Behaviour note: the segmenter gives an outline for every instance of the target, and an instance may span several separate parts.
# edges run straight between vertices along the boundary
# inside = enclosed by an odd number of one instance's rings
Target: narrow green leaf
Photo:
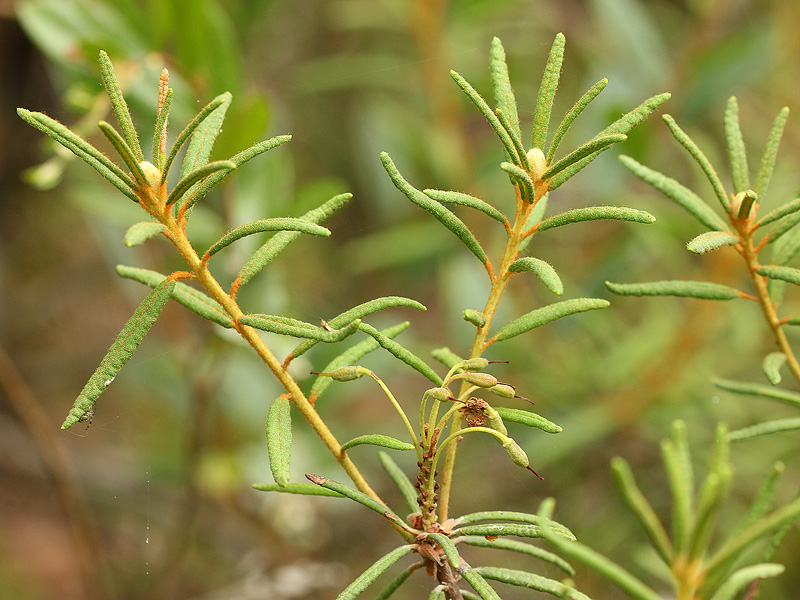
[[[564,593],[565,587],[563,583],[538,575],[518,570],[496,567],[477,567],[475,570],[485,578],[517,586],[535,590],[559,597]],[[570,598],[577,600],[588,600],[587,596],[575,590],[571,590]]]
[[[554,97],[559,84],[561,68],[564,54],[565,38],[562,33],[558,33],[552,45],[539,88],[534,116],[534,121],[532,139],[532,148],[545,148],[549,124],[551,116]]]
[[[750,188],[749,179],[749,171],[745,145],[743,139],[739,121],[739,110],[737,100],[735,96],[731,96],[728,101],[724,115],[724,127],[726,136],[728,153],[730,163],[732,171],[732,175],[735,193],[741,192]]]
[[[556,535],[549,527],[545,526],[542,529],[542,537],[562,554],[591,568],[611,581],[635,600],[661,600],[661,595],[652,590],[637,578],[620,566],[588,547],[576,541],[571,541]],[[543,503],[543,509],[540,509],[540,515],[549,517]]]
[[[355,489],[321,476],[306,473],[306,477],[313,483],[324,488],[332,490],[357,502],[385,517],[399,524],[404,524],[404,521],[385,505],[365,494]]]
[[[729,231],[729,227],[722,218],[718,215],[696,194],[675,180],[645,166],[628,156],[622,155],[619,158],[622,163],[638,177],[665,195],[688,212],[709,229],[719,231]]]
[[[111,383],[120,370],[133,354],[157,319],[159,314],[168,300],[175,285],[174,281],[168,280],[156,287],[142,302],[125,325],[105,356],[76,399],[61,428],[67,429],[79,421],[92,407],[97,399]]]
[[[211,162],[204,165],[191,172],[179,181],[170,193],[167,200],[167,205],[170,206],[174,204],[190,191],[193,187],[201,185],[204,180],[217,174],[222,173],[223,177],[236,168],[236,163],[229,160]]]
[[[530,411],[503,407],[495,407],[501,418],[505,421],[513,422],[540,429],[548,433],[562,433],[562,428],[554,423],[539,415]]]
[[[757,222],[757,226],[760,227],[768,225],[783,218],[784,217],[796,213],[800,208],[800,197],[793,200],[771,211]]]
[[[291,140],[291,135],[280,135],[255,144],[249,148],[232,156],[229,160],[235,164],[237,169],[245,163],[259,155],[267,151],[277,147]],[[186,195],[186,199],[183,204],[189,209],[219,183],[230,171],[222,170],[211,174],[201,183],[189,190]]]
[[[732,431],[729,435],[730,442],[735,442],[748,441],[755,438],[787,431],[795,431],[800,429],[800,418],[785,418],[765,422],[752,426]]]
[[[548,168],[541,176],[542,179],[548,179],[552,177],[590,155],[597,153],[608,148],[612,145],[626,140],[627,136],[623,134],[613,134],[594,138],[567,155]]]
[[[462,318],[466,321],[474,325],[478,328],[484,327],[487,321],[485,314],[483,312],[473,309],[465,309],[462,314]]]
[[[612,472],[619,491],[631,511],[635,514],[652,544],[667,565],[671,565],[674,553],[671,543],[664,527],[651,505],[645,497],[636,483],[634,476],[627,462],[620,457],[615,457],[611,463]]]
[[[130,147],[137,162],[144,161],[144,156],[141,149],[138,135],[132,121],[128,107],[121,90],[120,84],[116,77],[113,66],[107,53],[101,50],[100,52],[99,61],[102,79],[110,100],[111,104],[121,128],[125,139]]]
[[[767,244],[771,244],[775,243],[776,252],[777,252],[778,247],[791,242],[794,237],[795,241],[797,237],[800,233],[795,228],[800,221],[800,213],[796,212],[791,214],[769,233],[767,237]],[[790,236],[784,237],[787,233],[792,232]],[[783,240],[780,244],[776,243],[779,240]],[[790,240],[788,243],[786,239]]]
[[[127,230],[124,236],[124,244],[129,247],[139,245],[148,240],[166,231],[166,226],[160,223],[153,221],[140,222],[133,225]]]
[[[597,135],[594,139],[613,134],[627,134],[634,128],[643,122],[656,108],[671,96],[667,93],[651,97],[613,123]],[[548,184],[549,190],[554,190],[593,161],[602,150],[589,155],[564,170],[549,180]]]
[[[168,121],[171,104],[173,97],[173,90],[169,88],[164,99],[163,105],[158,112],[154,130],[152,151],[153,163],[160,171],[163,169],[163,164],[166,157],[162,152],[161,147],[161,143],[162,135],[166,136],[166,128]]]
[[[786,355],[782,352],[772,352],[767,355],[764,360],[762,366],[764,372],[768,380],[774,385],[779,384],[781,380],[780,369],[785,363],[787,359]]]
[[[531,257],[525,257],[515,260],[509,267],[509,272],[515,272],[529,271],[535,274],[550,291],[558,295],[563,295],[563,283],[555,270],[550,264],[543,260]]]
[[[478,93],[461,75],[451,69],[450,74],[456,83],[465,93],[487,120],[492,128],[500,139],[505,149],[507,155],[515,164],[522,165],[522,160],[517,154],[516,148],[511,137],[502,124],[497,116],[482,97]]]
[[[410,366],[422,374],[439,387],[442,383],[442,379],[438,376],[434,370],[421,359],[367,323],[361,323],[359,329],[374,338],[385,349],[397,358]]]
[[[508,521],[520,523],[541,524],[543,517],[536,514],[511,511],[502,510],[498,511],[481,511],[464,515],[456,519],[456,526],[484,521],[494,520],[495,521]],[[569,539],[576,539],[573,533],[566,527],[552,520],[547,520],[548,526],[552,528],[555,532]],[[459,531],[463,534],[471,534],[462,527]],[[536,536],[525,536],[528,537],[538,537]]]
[[[463,570],[459,571],[462,576],[478,594],[481,600],[501,600],[501,599],[494,589],[490,586],[482,576],[470,566],[466,566]]]
[[[662,117],[675,138],[690,154],[703,170],[723,208],[728,211],[730,207],[730,201],[722,183],[713,167],[707,158],[691,138],[681,129],[670,115],[666,114]]]
[[[434,200],[412,186],[404,179],[387,153],[382,152],[380,157],[384,167],[396,187],[402,192],[413,202],[431,214],[460,239],[484,265],[488,260],[487,256],[476,239],[463,222],[459,219],[449,210]]]
[[[379,434],[366,434],[352,439],[342,445],[342,450],[345,451],[360,445],[372,445],[397,450],[413,450],[415,445],[405,442],[393,437]]]
[[[721,231],[711,231],[698,235],[687,243],[687,249],[696,254],[704,254],[722,247],[736,245],[740,240],[737,236]]]
[[[382,467],[390,477],[398,488],[408,507],[410,513],[418,511],[419,507],[417,500],[417,492],[411,481],[388,453],[379,450],[378,456]]]
[[[619,220],[649,224],[655,222],[655,217],[649,213],[645,211],[624,207],[602,206],[595,206],[571,210],[566,212],[555,215],[541,222],[536,229],[540,232],[549,229],[573,223],[587,221],[607,219]]]
[[[413,571],[409,568],[404,571],[398,576],[376,596],[375,600],[386,600],[406,581]]]
[[[223,100],[197,127],[191,137],[181,168],[181,178],[185,178],[191,173],[208,163],[214,144],[219,133],[231,102],[232,96],[228,91],[220,96]]]
[[[759,490],[754,500],[746,519],[742,521],[740,531],[747,528],[752,525],[768,513],[777,494],[778,489],[785,473],[785,466],[783,462],[777,461],[773,466]]]
[[[760,199],[764,197],[770,181],[774,167],[780,142],[789,113],[788,106],[781,109],[775,120],[769,134],[767,143],[759,166],[754,190]]]
[[[756,272],[761,275],[774,279],[786,281],[795,285],[800,285],[800,269],[783,266],[771,265],[756,268]]]
[[[305,322],[276,315],[250,314],[240,318],[239,322],[244,325],[277,334],[309,339],[330,343],[339,342],[359,330],[361,324],[360,320],[356,320],[346,326],[339,329],[328,330]]]
[[[461,527],[459,531],[465,535],[498,536],[513,536],[533,538],[537,538],[541,537],[541,530],[540,526],[536,525],[504,523],[481,523],[483,524],[468,525]]]
[[[739,592],[755,580],[771,577],[775,577],[783,573],[785,569],[784,565],[771,563],[762,563],[741,568],[733,573],[722,585],[713,596],[709,600],[734,600]]]
[[[283,217],[285,218],[269,218],[245,224],[227,233],[216,242],[208,249],[207,254],[212,256],[235,241],[247,236],[264,232],[285,231],[295,231],[325,237],[332,235],[330,230],[301,218]]]
[[[694,515],[693,503],[694,499],[694,475],[688,445],[685,426],[682,421],[674,421],[673,426],[672,437],[662,441],[661,448],[662,456],[667,473],[673,500],[673,510],[672,517],[674,550],[677,555],[686,548],[689,541]]]
[[[377,341],[373,338],[369,338],[349,348],[329,362],[322,371],[328,373],[340,367],[353,365],[362,357],[372,351],[380,347]],[[328,388],[334,382],[333,378],[320,376],[315,381],[310,390],[310,395],[318,399]],[[411,324],[407,321],[386,329],[381,330],[381,334],[391,339],[395,337],[407,328]]]
[[[611,304],[606,300],[590,298],[577,298],[548,305],[530,312],[523,316],[513,321],[499,330],[492,340],[496,341],[502,341],[516,336],[563,317],[585,311],[604,308]]]
[[[507,550],[534,557],[554,565],[572,577],[576,572],[569,563],[557,555],[541,548],[528,543],[517,540],[502,538],[490,540],[482,536],[463,536],[455,539],[456,542],[473,546]]]
[[[267,443],[270,466],[274,481],[280,486],[284,487],[289,483],[292,438],[291,423],[291,401],[287,398],[282,396],[274,400],[269,410],[266,428]]]
[[[491,78],[496,105],[507,117],[511,126],[509,133],[519,138],[521,137],[516,99],[510,81],[505,51],[499,38],[494,37],[491,44],[490,57],[490,68]]]
[[[742,297],[742,292],[724,285],[708,282],[671,280],[642,283],[634,283],[626,284],[605,282],[610,291],[619,295],[646,296],[665,296],[688,297],[711,300],[730,300]]]
[[[434,359],[446,366],[449,370],[457,364],[463,361],[464,359],[454,353],[447,347],[434,349],[431,353]]]
[[[461,566],[461,560],[457,548],[450,539],[446,535],[439,533],[427,533],[425,539],[429,539],[434,541],[441,546],[450,565],[455,569],[459,569]]]
[[[377,561],[365,571],[339,595],[337,596],[337,600],[350,600],[358,596],[382,574],[397,562],[401,558],[412,552],[413,545],[405,545],[395,549],[385,555]]]
[[[115,149],[133,175],[139,187],[145,187],[150,185],[147,177],[143,171],[132,150],[126,141],[111,125],[104,121],[99,121],[98,127]]]
[[[432,189],[426,189],[422,192],[438,202],[456,204],[469,207],[478,210],[482,212],[491,218],[503,224],[509,221],[504,214],[488,203],[473,196],[459,192],[453,191],[447,191]]]
[[[301,495],[308,495],[332,497],[341,498],[346,497],[341,494],[332,490],[310,483],[287,483],[284,487],[275,483],[271,484],[257,484],[250,485],[253,488],[260,491],[287,493]]]
[[[29,111],[18,107],[17,112],[20,117],[35,128],[49,136],[72,152],[96,170],[114,186],[133,201],[138,202],[135,192],[136,186],[135,182],[105,155],[95,148],[88,142],[57,121],[42,113]]]
[[[687,547],[689,551],[688,554],[691,560],[700,559],[706,551],[706,547],[711,534],[712,528],[722,502],[727,492],[732,471],[728,465],[726,473],[722,475],[715,473],[709,473],[699,496],[696,519]]]
[[[500,167],[510,175],[517,186],[519,187],[521,195],[527,202],[532,202],[534,197],[534,184],[529,174],[522,168],[514,164],[506,162],[501,162]]]
[[[333,328],[339,328],[348,324],[357,319],[363,319],[368,316],[382,310],[397,307],[411,307],[425,312],[427,309],[424,305],[412,299],[398,296],[388,296],[371,300],[356,306],[327,321],[328,325]],[[316,345],[316,340],[305,340],[292,351],[290,356],[294,359],[300,356]]]
[[[205,293],[178,281],[171,292],[171,297],[179,303],[204,318],[228,328],[233,328],[233,321],[221,305]],[[158,272],[146,269],[117,265],[116,270],[118,275],[124,278],[135,280],[155,288],[166,280],[166,276]]]
[[[779,401],[796,407],[800,407],[800,393],[784,389],[748,382],[742,382],[716,378],[712,378],[711,382],[715,386],[721,389],[734,393],[761,397]]]
[[[527,154],[522,143],[520,135],[509,118],[501,108],[497,108],[495,112],[502,126],[508,133],[516,150],[516,155],[519,159],[521,168],[527,172],[530,170],[530,163],[528,159]]]
[[[229,98],[229,94],[225,93],[218,96],[203,108],[182,131],[178,136],[172,146],[168,154],[163,166],[161,185],[166,181],[171,165],[177,156],[178,152],[182,146],[203,121]]]
[[[593,85],[576,103],[566,114],[557,129],[547,153],[547,164],[552,163],[557,149],[561,141],[575,120],[595,97],[606,87],[608,81],[605,77]]]

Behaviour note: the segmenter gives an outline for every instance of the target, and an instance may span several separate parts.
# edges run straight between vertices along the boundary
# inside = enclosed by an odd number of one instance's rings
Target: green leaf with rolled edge
[[[284,231],[276,234],[256,251],[242,268],[237,278],[243,286],[247,283],[257,274],[287,246],[299,236],[300,232]],[[346,204],[353,196],[349,193],[344,193],[333,197],[317,208],[307,212],[300,219],[317,224],[329,217]]]
[[[127,104],[122,93],[121,88],[110,59],[107,53],[101,50],[99,57],[99,62],[103,83],[105,87],[115,114],[122,130],[125,139],[133,152],[133,155],[137,161],[143,161],[144,158],[138,135],[134,126],[132,120]]]
[[[427,533],[425,537],[426,540],[432,540],[439,544],[444,552],[447,559],[451,566],[455,569],[459,569],[461,565],[460,557],[457,548],[450,539],[446,535],[439,533]]]
[[[104,121],[101,121],[97,124],[101,131],[110,142],[132,174],[139,187],[148,187],[150,183],[141,166],[134,155],[134,151],[130,147],[126,141],[111,125]]]
[[[519,133],[509,119],[509,118],[501,108],[496,108],[495,113],[504,128],[509,134],[514,145],[522,167],[526,172],[530,170],[530,164]]]
[[[228,328],[233,328],[233,321],[221,305],[205,293],[178,281],[171,292],[171,297],[179,303],[204,318]],[[116,270],[121,277],[138,281],[154,288],[166,280],[166,276],[155,271],[121,265],[117,265]]]
[[[124,236],[123,243],[129,247],[139,245],[148,240],[168,230],[165,225],[154,221],[140,222],[129,227]]]
[[[322,372],[329,373],[340,367],[353,365],[362,357],[380,347],[378,341],[371,337],[349,348],[328,363]],[[323,376],[318,376],[310,390],[310,395],[318,399],[328,388],[334,381],[331,377]],[[409,327],[410,323],[406,321],[392,327],[381,330],[380,333],[390,339],[395,337]]]
[[[779,384],[781,380],[780,369],[786,363],[787,357],[783,352],[772,352],[767,355],[764,360],[762,366],[764,372],[768,380],[774,385]]]
[[[413,450],[415,445],[405,442],[393,437],[380,434],[366,434],[352,439],[341,445],[344,451],[360,445],[372,445],[397,450]]]
[[[714,191],[721,204],[726,211],[729,209],[730,201],[722,183],[714,168],[703,152],[699,148],[695,143],[677,124],[671,115],[665,114],[663,118],[671,132],[678,142],[686,149],[701,168],[711,184]]]
[[[696,254],[703,254],[727,246],[732,246],[740,242],[739,237],[728,233],[720,231],[711,231],[698,235],[687,243],[687,249]]]
[[[33,112],[18,107],[17,112],[20,117],[35,128],[44,133],[69,150],[92,167],[120,191],[132,200],[138,203],[138,199],[135,193],[136,185],[129,175],[125,173],[105,155],[61,123],[40,112]]]
[[[603,78],[591,87],[575,104],[567,113],[562,120],[555,133],[547,154],[546,163],[550,164],[553,160],[558,147],[561,141],[575,120],[595,97],[607,86],[608,80]]]
[[[685,424],[680,419],[673,422],[671,438],[662,440],[661,451],[673,500],[672,523],[674,548],[676,553],[680,554],[685,548],[688,543],[693,521],[695,486],[694,477]]]
[[[464,565],[459,572],[464,579],[468,582],[477,593],[482,600],[501,600],[500,596],[497,593],[479,573],[469,565]]]
[[[375,600],[386,600],[406,581],[413,571],[415,567],[410,567],[404,571],[388,584],[375,598]]]
[[[379,450],[379,460],[383,468],[393,481],[398,488],[406,503],[411,513],[416,512],[419,508],[417,501],[417,492],[411,481],[388,453]]]
[[[482,200],[473,196],[464,193],[453,191],[448,191],[433,189],[426,189],[422,192],[434,200],[443,203],[449,203],[464,206],[478,210],[495,220],[501,223],[506,223],[507,219],[505,215],[493,206]]]
[[[288,484],[290,475],[291,449],[292,440],[291,419],[291,401],[287,398],[282,396],[274,400],[269,410],[266,428],[267,444],[270,467],[274,480],[279,486],[284,487]]]
[[[762,218],[758,220],[757,225],[759,227],[768,225],[796,212],[800,209],[800,198],[797,198],[773,210]]]
[[[538,92],[534,118],[532,138],[532,148],[544,149],[545,145],[553,106],[554,97],[558,87],[565,46],[565,37],[562,33],[558,33],[555,38],[550,51]]]
[[[512,179],[519,188],[522,198],[529,202],[532,202],[534,197],[534,184],[529,174],[522,168],[514,164],[506,162],[501,162],[500,167],[512,177]]]
[[[315,340],[328,343],[334,343],[342,340],[358,331],[361,323],[358,319],[339,329],[329,330],[298,320],[277,315],[251,314],[240,318],[239,322],[243,325],[276,334]]]
[[[514,273],[528,271],[534,273],[550,291],[558,295],[563,295],[563,284],[559,276],[553,267],[545,261],[534,257],[525,257],[515,260],[509,267],[509,271]]]
[[[625,141],[628,137],[624,134],[613,134],[595,138],[587,142],[548,168],[541,176],[542,179],[548,179],[552,177],[581,160],[592,154],[600,152],[619,142]]]
[[[339,493],[361,504],[394,522],[407,528],[403,520],[385,505],[362,492],[333,480],[318,475],[310,474],[306,474],[306,478],[313,483],[319,486]]]
[[[515,96],[510,80],[505,51],[499,38],[495,37],[491,41],[490,60],[490,72],[495,101],[497,106],[506,116],[511,126],[509,133],[520,138],[521,134]]]
[[[142,302],[125,325],[105,356],[80,393],[61,427],[65,430],[81,420],[92,407],[97,399],[111,383],[120,370],[133,354],[157,319],[161,311],[168,300],[175,285],[175,281],[167,280],[157,286]]]
[[[180,177],[184,178],[194,171],[208,163],[215,142],[220,132],[228,109],[232,100],[232,96],[228,91],[219,96],[224,99],[197,127],[191,137],[182,163]]]
[[[455,525],[457,526],[489,520],[494,521],[508,521],[518,523],[524,523],[536,525],[540,525],[543,517],[536,514],[513,511],[500,510],[498,511],[481,511],[467,514],[457,518]],[[574,535],[568,528],[561,524],[548,518],[548,526],[552,528],[554,532],[569,539],[576,539]],[[471,534],[461,526],[458,533],[467,534]]]
[[[476,90],[458,73],[451,70],[450,74],[456,83],[465,93],[487,120],[492,128],[500,139],[505,149],[507,155],[515,164],[522,165],[522,159],[518,156],[516,147],[508,132],[503,126],[498,117]]]
[[[687,297],[710,300],[730,300],[743,297],[743,292],[724,285],[709,282],[693,281],[670,280],[653,282],[624,284],[605,281],[606,285],[611,292],[619,295],[642,296],[664,296]]]
[[[734,600],[739,592],[754,581],[771,577],[775,577],[783,573],[785,569],[784,565],[772,563],[762,563],[741,568],[732,574],[722,585],[708,600]]]
[[[729,437],[730,441],[735,442],[747,441],[755,438],[782,432],[800,430],[800,418],[784,418],[769,421],[730,432]]]
[[[383,556],[365,571],[342,592],[338,595],[336,600],[350,600],[357,597],[363,592],[381,575],[402,558],[413,551],[413,545],[405,545],[395,549]]]
[[[463,536],[455,539],[458,543],[473,546],[506,550],[534,557],[554,565],[572,577],[576,572],[569,563],[557,555],[532,544],[517,540],[502,538],[491,540],[481,536]]]
[[[784,127],[789,114],[789,107],[783,107],[776,118],[770,131],[765,149],[761,160],[756,178],[756,183],[754,189],[759,198],[763,198],[765,194],[771,178],[775,163],[778,149],[783,132]]]
[[[397,358],[412,367],[438,386],[441,386],[443,381],[430,366],[418,357],[393,340],[384,335],[374,327],[366,323],[361,323],[359,329],[374,338],[385,349]]]
[[[201,110],[186,126],[177,137],[172,146],[165,160],[162,171],[161,184],[165,183],[172,164],[182,146],[202,123],[220,106],[229,100],[230,94],[227,92],[216,97]]]
[[[786,281],[795,285],[800,285],[800,269],[796,269],[791,267],[772,265],[757,267],[756,272],[761,275],[774,279]]]
[[[179,181],[170,193],[167,200],[167,205],[172,206],[194,187],[199,185],[206,179],[216,174],[220,173],[225,176],[237,167],[236,163],[228,160],[210,162],[204,165],[191,172]]]
[[[434,359],[446,366],[449,370],[457,364],[465,360],[453,352],[448,347],[436,348],[431,353]]]
[[[511,338],[558,319],[574,314],[591,310],[606,308],[611,304],[606,300],[593,298],[579,298],[564,301],[546,306],[532,311],[501,328],[491,340],[496,341],[503,341]]]
[[[476,239],[463,222],[459,219],[449,210],[409,184],[402,176],[389,156],[386,152],[382,152],[380,156],[383,165],[396,187],[413,202],[431,214],[460,239],[481,262],[485,264],[488,260],[487,256]]]
[[[495,407],[501,418],[505,421],[513,422],[540,429],[540,430],[553,434],[562,432],[562,428],[554,423],[539,415],[530,411],[503,407]]]
[[[720,389],[738,394],[756,396],[774,400],[788,404],[793,406],[800,407],[800,393],[795,392],[788,390],[760,384],[748,382],[743,382],[716,378],[712,378],[711,383]]]
[[[731,96],[728,101],[724,115],[724,126],[726,137],[729,161],[731,166],[735,193],[750,189],[748,164],[745,146],[739,122],[739,109],[737,100],[735,96]]]
[[[252,488],[261,491],[286,493],[300,495],[306,495],[344,498],[345,496],[335,491],[321,487],[312,483],[287,483],[284,487],[275,483],[271,484],[256,483],[251,485]]]
[[[564,597],[565,588],[564,584],[549,578],[519,570],[497,567],[486,567],[482,566],[474,569],[486,579],[498,581],[512,585],[540,591],[558,597]],[[575,590],[570,590],[567,598],[574,600],[590,600],[589,597]]]
[[[166,139],[166,126],[168,122],[169,114],[174,92],[172,88],[168,88],[165,96],[163,100],[163,105],[159,106],[153,136],[152,151],[153,163],[161,172],[166,157],[162,151],[161,140],[162,142],[162,134]]]
[[[284,218],[269,218],[256,221],[240,226],[224,235],[207,250],[207,255],[212,256],[235,241],[247,236],[265,232],[284,231],[295,231],[323,237],[331,236],[331,232],[326,228],[301,218],[282,217]]]
[[[781,222],[770,232],[766,238],[766,244],[775,244],[775,252],[779,252],[778,248],[789,243],[800,234],[796,228],[800,220],[800,213],[795,212]],[[781,243],[775,243],[781,240]]]
[[[328,325],[333,328],[339,328],[344,326],[357,319],[362,319],[381,310],[397,307],[409,307],[426,312],[427,308],[424,305],[412,299],[398,296],[387,296],[378,298],[368,301],[350,309],[327,321]],[[306,340],[300,344],[292,351],[290,355],[292,359],[299,357],[313,347],[317,343],[313,340]]]
[[[280,135],[257,143],[245,150],[231,157],[229,161],[235,163],[237,169],[245,163],[259,155],[267,151],[277,147],[291,140],[291,135]],[[191,188],[185,195],[185,200],[180,205],[176,202],[176,208],[183,208],[190,209],[198,200],[202,198],[224,178],[231,170],[220,170],[211,174],[196,186]]]
[[[634,128],[640,124],[659,106],[671,96],[667,93],[651,97],[600,132],[594,139],[615,134],[627,134]],[[548,186],[550,190],[554,190],[591,163],[605,148],[594,152],[570,166],[548,180]]]
[[[539,223],[536,229],[540,232],[572,223],[606,219],[619,220],[649,224],[655,222],[655,217],[646,211],[624,207],[602,206],[594,206],[571,210],[566,212],[555,215]]]
[[[619,158],[622,163],[638,177],[672,200],[688,212],[707,228],[716,231],[729,231],[729,227],[721,217],[716,213],[695,193],[675,180],[645,166],[628,156],[622,154]]]

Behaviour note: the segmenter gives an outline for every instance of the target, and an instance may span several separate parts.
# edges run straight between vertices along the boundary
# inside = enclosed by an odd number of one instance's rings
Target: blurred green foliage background
[[[352,503],[256,493],[248,484],[270,480],[263,423],[278,387],[250,350],[176,304],[168,307],[147,340],[99,403],[92,426],[55,435],[68,455],[96,537],[100,563],[84,588],[67,520],[37,446],[14,405],[29,392],[41,403],[53,431],[145,290],[114,276],[119,262],[167,271],[181,266],[160,239],[130,250],[120,243],[126,227],[140,218],[137,207],[15,117],[16,106],[45,111],[100,143],[96,121],[110,117],[95,58],[102,47],[111,55],[144,139],[151,135],[159,71],[168,66],[174,91],[171,136],[210,98],[228,89],[235,97],[214,154],[220,159],[273,134],[292,133],[293,141],[246,166],[196,212],[191,233],[201,246],[231,227],[264,216],[298,215],[342,190],[356,194],[352,204],[330,221],[331,239],[303,239],[241,293],[240,303],[252,311],[285,314],[313,322],[375,296],[395,294],[416,298],[430,308],[425,314],[396,311],[377,325],[412,320],[402,342],[423,354],[440,345],[464,352],[473,329],[459,317],[464,308],[482,308],[486,287],[479,265],[448,233],[394,190],[377,157],[385,149],[415,186],[466,191],[506,208],[514,201],[494,135],[447,75],[453,67],[488,95],[488,48],[494,34],[504,42],[524,126],[532,121],[537,86],[554,33],[564,31],[568,46],[554,115],[558,118],[592,83],[607,75],[610,85],[576,123],[568,142],[573,148],[649,95],[670,90],[673,98],[663,106],[720,166],[724,165],[722,111],[729,95],[738,96],[744,136],[756,160],[779,108],[800,109],[800,5],[792,0],[456,0],[33,0],[0,3],[0,133],[0,278],[0,344],[9,358],[0,369],[0,479],[0,595],[23,600],[89,598],[331,598],[395,541],[390,531]],[[512,361],[495,371],[566,431],[555,437],[536,432],[521,440],[544,483],[513,467],[494,443],[475,436],[464,447],[456,479],[454,512],[502,508],[532,511],[548,494],[558,498],[558,518],[589,544],[652,581],[653,556],[612,488],[607,462],[617,454],[629,460],[653,504],[665,511],[670,502],[657,447],[674,417],[686,419],[700,469],[718,419],[735,427],[790,414],[782,407],[718,393],[707,381],[714,375],[757,381],[769,343],[757,306],[671,299],[611,298],[611,308],[564,320],[493,349],[492,358]],[[620,167],[613,150],[551,196],[551,211],[601,203],[630,205],[656,214],[656,225],[580,224],[538,236],[529,251],[553,264],[565,280],[565,297],[609,297],[604,280],[704,279],[737,285],[744,275],[732,251],[697,258],[683,246],[701,226]],[[786,499],[800,484],[797,436],[788,434],[733,447],[737,476],[725,517],[734,524],[773,460],[787,462]],[[370,384],[349,384],[331,392],[320,409],[340,440],[371,431],[399,434],[402,424],[386,420],[388,406]],[[656,115],[631,134],[622,151],[710,196],[710,189]],[[794,113],[788,123],[766,207],[795,198],[800,188],[800,126]],[[395,360],[377,353],[364,363],[386,380],[407,407],[414,407],[427,382]],[[295,426],[294,479],[309,471],[342,478],[308,427]],[[551,300],[532,277],[513,286],[502,310],[505,320]],[[800,586],[797,568],[764,587],[763,598],[791,600]],[[388,499],[396,494],[369,450],[354,451],[354,457]],[[580,589],[597,599],[623,598],[622,594],[584,570],[577,578]],[[231,277],[254,246],[244,239],[217,268],[221,280]],[[469,226],[496,252],[500,241],[487,219],[464,213]],[[397,598],[427,598],[428,579],[416,575]],[[298,373],[323,366],[331,351],[320,347],[296,368]],[[800,545],[795,531],[778,558],[796,566]],[[504,599],[539,597],[534,593],[503,589]],[[289,341],[270,340],[281,356],[290,350]],[[799,302],[788,293],[786,315]]]

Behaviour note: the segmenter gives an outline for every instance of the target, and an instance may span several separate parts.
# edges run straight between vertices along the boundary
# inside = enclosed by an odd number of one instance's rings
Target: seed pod
[[[355,380],[360,378],[364,375],[369,373],[368,369],[358,366],[343,366],[332,371],[330,375],[333,380],[342,382]]]
[[[495,409],[490,406],[484,407],[487,425],[492,429],[506,436],[508,435],[508,432],[499,413]]]
[[[490,392],[503,398],[516,398],[516,392],[514,387],[508,384],[502,383],[498,383],[498,384],[488,389]]]
[[[466,309],[463,313],[463,319],[479,328],[484,326],[486,323],[486,316],[482,312],[472,309]]]
[[[493,375],[486,373],[478,373],[468,372],[463,375],[464,380],[472,385],[484,388],[492,388],[498,384],[498,380]]]
[[[446,388],[442,387],[435,387],[427,390],[425,394],[429,396],[435,400],[441,402],[445,402],[449,401],[452,397],[450,390]]]
[[[486,359],[481,357],[471,358],[463,361],[463,369],[466,371],[479,371],[487,367],[491,363]]]
[[[529,466],[529,460],[523,449],[511,438],[507,437],[502,443],[503,448],[504,448],[514,464],[526,468]]]

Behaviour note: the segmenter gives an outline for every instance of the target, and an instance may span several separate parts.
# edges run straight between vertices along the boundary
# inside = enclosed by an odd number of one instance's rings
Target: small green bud
[[[479,371],[487,367],[491,363],[487,359],[480,357],[468,359],[463,361],[461,367],[466,371]]]
[[[463,319],[479,328],[484,326],[486,323],[486,316],[482,312],[472,309],[466,309],[463,313]]]
[[[502,434],[507,436],[508,432],[499,413],[495,409],[490,406],[484,407],[484,412],[486,416],[487,425],[492,429]]]
[[[527,153],[527,157],[531,170],[532,179],[537,180],[547,169],[547,160],[541,149],[537,148],[531,148]]]
[[[426,391],[426,394],[435,400],[441,402],[445,402],[449,401],[452,397],[450,390],[446,388],[442,387],[436,387],[430,389]]]
[[[463,374],[463,379],[472,385],[484,388],[492,388],[498,384],[497,378],[490,374],[486,373],[478,373],[468,372]]]
[[[359,366],[344,366],[336,369],[330,373],[319,373],[319,375],[326,375],[337,381],[343,382],[350,381],[361,378],[364,374],[369,374],[369,370]]]
[[[527,468],[529,464],[529,460],[523,449],[511,438],[507,436],[506,440],[502,443],[502,447],[504,448],[514,464],[522,467]]]
[[[516,398],[516,391],[514,387],[508,384],[498,383],[498,384],[490,388],[489,387],[489,391],[503,398]]]

